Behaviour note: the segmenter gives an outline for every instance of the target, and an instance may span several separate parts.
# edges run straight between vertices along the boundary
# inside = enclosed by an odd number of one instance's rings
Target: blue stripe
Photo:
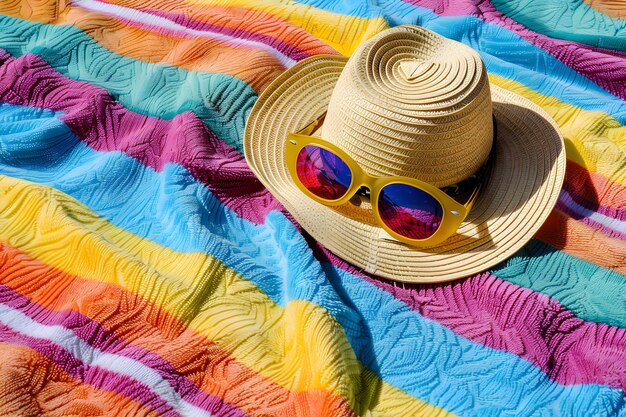
[[[358,356],[364,364],[372,369],[380,368],[378,374],[385,380],[413,395],[461,416],[546,416],[550,415],[569,416],[610,416],[626,414],[626,404],[621,389],[608,389],[599,385],[560,385],[550,380],[540,369],[515,355],[478,344],[459,336],[444,326],[423,317],[413,311],[405,304],[388,293],[338,268],[327,268],[327,275],[336,288],[341,288],[356,310],[361,314],[362,322],[372,336],[370,351]]]
[[[621,390],[593,384],[564,386],[551,381],[535,366],[513,354],[495,350],[467,340],[435,322],[424,318],[388,293],[344,271],[318,262],[297,230],[281,213],[271,212],[264,225],[255,225],[239,217],[220,203],[213,195],[180,166],[169,164],[159,174],[120,152],[97,152],[81,142],[51,113],[42,114],[42,127],[0,137],[0,145],[5,151],[0,156],[0,173],[54,187],[72,196],[118,226],[178,251],[199,251],[211,254],[252,281],[275,301],[283,305],[291,299],[309,300],[327,309],[341,324],[360,361],[386,381],[410,394],[460,415],[475,416],[514,416],[546,415],[556,409],[563,415],[580,415],[580,410],[597,410],[596,416],[614,415],[613,411],[623,411],[624,401]],[[54,153],[56,161],[24,157],[25,163],[19,158],[8,162],[4,156],[26,146],[33,155]],[[15,106],[1,105],[0,123],[5,123],[2,116],[8,107],[16,124]],[[34,110],[24,107],[25,118],[31,118]]]

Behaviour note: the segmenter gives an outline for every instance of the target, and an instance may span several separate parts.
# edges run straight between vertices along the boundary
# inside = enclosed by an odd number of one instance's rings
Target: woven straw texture
[[[439,187],[456,183],[476,172],[487,159],[492,143],[492,129],[491,106],[487,74],[479,55],[469,47],[442,37],[420,27],[402,26],[385,31],[365,43],[355,52],[337,81],[329,104],[322,135],[325,139],[349,151],[357,162],[372,175],[398,175],[416,178]]]

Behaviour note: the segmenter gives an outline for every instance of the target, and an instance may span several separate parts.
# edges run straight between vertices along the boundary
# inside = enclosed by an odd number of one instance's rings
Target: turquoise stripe
[[[581,0],[491,0],[495,7],[501,12],[534,31],[553,37],[587,44],[604,48],[626,51],[626,20],[615,19],[592,8]]]
[[[516,81],[544,95],[553,96],[566,103],[588,110],[597,110],[605,112],[615,118],[622,124],[626,124],[626,103],[575,71],[542,49],[534,45],[507,29],[494,23],[488,23],[474,16],[440,16],[429,9],[412,5],[399,0],[380,0],[375,6],[370,2],[352,2],[321,0],[298,0],[298,2],[332,12],[347,14],[363,18],[383,16],[393,26],[404,24],[415,24],[423,26],[449,38],[465,43],[478,51],[485,62],[489,73]]]
[[[626,327],[626,277],[588,262],[581,261],[553,248],[539,240],[533,240],[514,256],[493,269],[492,273],[503,279],[523,287],[531,288],[535,291],[548,294],[579,317],[589,321],[601,322],[620,327]]]
[[[621,390],[593,384],[564,386],[551,381],[535,366],[513,354],[492,349],[469,341],[435,322],[424,318],[388,293],[365,281],[330,265],[320,265],[297,230],[281,213],[271,212],[264,225],[256,225],[241,218],[225,207],[204,187],[180,166],[169,164],[160,174],[119,152],[96,152],[77,139],[50,111],[42,114],[42,126],[0,137],[0,173],[52,186],[74,197],[111,222],[134,233],[176,250],[208,252],[242,274],[282,305],[293,299],[308,300],[327,309],[341,324],[359,359],[386,381],[412,395],[461,415],[525,416],[536,415],[558,409],[562,415],[577,415],[578,410],[599,410],[595,415],[615,415],[612,411],[623,410],[624,400]],[[55,161],[40,161],[34,158],[6,160],[17,149],[28,148],[33,156],[51,152],[52,143],[61,143],[64,149],[55,151]],[[11,123],[3,119],[4,109],[9,109],[16,124],[15,106],[1,105],[0,123]],[[32,118],[34,109],[24,107],[25,118]]]
[[[194,111],[218,137],[241,152],[243,132],[248,113],[257,98],[256,92],[245,82],[229,75],[188,71],[172,66],[148,63],[124,57],[107,50],[79,29],[72,26],[42,24],[0,15],[0,46],[15,57],[34,52],[62,74],[70,78],[88,82],[108,90],[114,98],[127,108],[144,115],[168,119],[186,111]]]

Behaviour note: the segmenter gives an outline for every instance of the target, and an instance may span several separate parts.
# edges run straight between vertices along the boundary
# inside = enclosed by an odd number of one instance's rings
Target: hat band
[[[493,137],[492,146],[487,160],[478,171],[467,178],[455,184],[453,184],[439,188],[446,194],[462,204],[469,200],[472,194],[472,191],[478,186],[487,182],[491,169],[490,169],[495,160],[495,143],[497,136],[497,127],[495,115],[492,115],[493,131]]]

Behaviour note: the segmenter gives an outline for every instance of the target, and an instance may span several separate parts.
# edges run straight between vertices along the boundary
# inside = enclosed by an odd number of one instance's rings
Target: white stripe
[[[49,341],[68,351],[77,359],[88,366],[97,367],[126,376],[146,386],[181,414],[187,416],[201,416],[212,417],[211,413],[185,401],[173,388],[173,387],[154,370],[135,360],[122,356],[105,352],[91,346],[78,337],[74,332],[60,325],[48,326],[35,321],[22,313],[0,303],[0,322],[23,335]]]
[[[264,50],[273,56],[284,66],[288,68],[294,65],[296,61],[278,50],[266,44],[252,40],[243,39],[215,32],[196,30],[176,23],[168,19],[138,10],[108,3],[104,4],[94,0],[75,0],[71,3],[82,8],[103,13],[136,22],[159,27],[192,35],[224,41],[234,46],[245,46],[258,48]]]
[[[559,201],[575,214],[589,219],[617,233],[626,235],[626,221],[613,218],[589,209],[578,204],[566,190],[562,190],[559,197]]]

